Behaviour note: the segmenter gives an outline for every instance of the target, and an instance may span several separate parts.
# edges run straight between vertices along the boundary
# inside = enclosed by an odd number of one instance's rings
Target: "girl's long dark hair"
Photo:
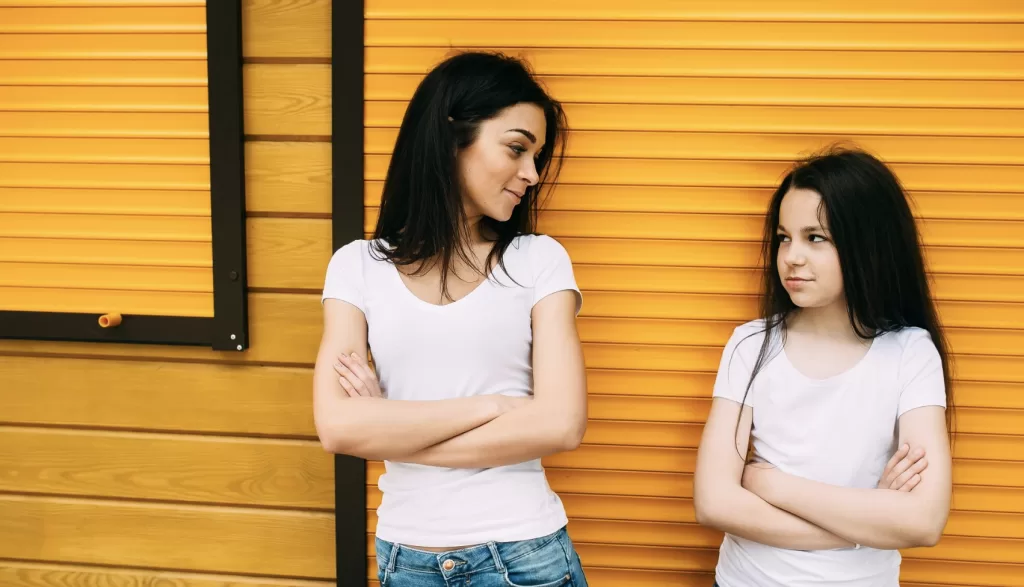
[[[865,340],[908,327],[920,327],[928,332],[941,357],[947,405],[947,425],[952,433],[953,389],[949,348],[931,294],[918,230],[910,206],[910,199],[895,174],[880,160],[861,150],[836,146],[797,163],[784,178],[772,196],[767,212],[762,243],[762,289],[760,317],[764,322],[764,339],[747,385],[748,394],[757,374],[785,345],[787,318],[797,309],[781,281],[778,265],[779,240],[777,236],[782,200],[789,190],[795,188],[812,190],[821,196],[820,216],[828,227],[839,258],[849,319],[857,335]]]
[[[481,221],[486,234],[495,240],[481,271],[485,276],[496,260],[503,270],[502,255],[516,236],[534,233],[539,206],[539,193],[557,177],[564,151],[567,126],[563,107],[543,89],[523,61],[499,53],[485,52],[464,52],[446,59],[426,75],[417,88],[406,110],[396,141],[384,184],[380,211],[373,237],[375,257],[403,266],[418,264],[418,273],[440,264],[442,296],[448,297],[447,274],[456,255],[470,267],[478,267],[466,250],[466,219],[456,158],[458,149],[470,146],[477,138],[480,124],[496,116],[506,108],[523,103],[535,104],[543,110],[546,120],[545,145],[535,161],[539,182],[528,188],[508,221],[500,222],[485,216]]]

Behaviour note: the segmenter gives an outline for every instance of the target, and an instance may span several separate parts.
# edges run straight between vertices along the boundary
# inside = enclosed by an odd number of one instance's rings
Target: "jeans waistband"
[[[432,552],[419,550],[381,540],[376,538],[377,558],[386,562],[388,572],[393,573],[398,569],[427,573],[439,574],[447,578],[479,572],[492,571],[504,572],[506,565],[541,548],[558,539],[565,533],[567,529],[563,528],[554,533],[534,539],[511,542],[490,542],[472,547],[444,552]]]

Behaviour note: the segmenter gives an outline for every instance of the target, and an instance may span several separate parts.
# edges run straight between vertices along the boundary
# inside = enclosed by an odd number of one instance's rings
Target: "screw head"
[[[236,336],[235,334],[231,334],[230,337],[231,340],[236,340]]]
[[[242,345],[237,345],[237,350],[240,351],[243,349]]]
[[[230,270],[229,276],[232,281],[237,281],[239,277],[239,275],[237,271],[232,270],[231,272]]]

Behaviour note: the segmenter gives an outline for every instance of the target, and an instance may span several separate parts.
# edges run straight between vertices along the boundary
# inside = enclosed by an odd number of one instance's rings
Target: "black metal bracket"
[[[352,241],[363,237],[364,207],[364,0],[346,0],[334,3],[332,15],[332,93],[333,107],[332,130],[332,239],[333,251]],[[367,586],[367,541],[366,460],[345,455],[335,455],[336,574],[338,587]]]

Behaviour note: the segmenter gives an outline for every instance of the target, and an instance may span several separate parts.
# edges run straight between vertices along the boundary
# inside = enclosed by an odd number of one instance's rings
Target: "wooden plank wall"
[[[0,581],[4,587],[174,585],[178,587],[261,587],[333,585],[335,572],[333,464],[315,439],[311,410],[311,370],[320,331],[319,289],[330,252],[330,2],[251,0],[244,2],[247,168],[251,351],[221,354],[204,348],[4,341],[0,345]],[[0,53],[30,46],[15,29],[46,29],[49,52],[33,53],[23,75],[37,77],[58,66],[74,72],[87,56],[102,64],[112,88],[106,95],[136,107],[131,86],[185,74],[156,55],[191,55],[194,43],[173,31],[173,22],[153,17],[159,12],[202,9],[203,1],[134,0],[118,2],[75,2],[78,12],[105,11],[108,17],[61,21],[0,19]],[[53,2],[1,0],[0,12],[42,10]],[[167,115],[140,115],[137,129],[158,127]],[[187,147],[189,127],[167,123],[164,135],[181,134],[181,147]],[[128,160],[141,154],[131,149],[108,153],[112,160]],[[0,129],[7,126],[9,112],[0,112]],[[142,22],[164,22],[163,27],[139,27]],[[118,203],[117,194],[108,193],[106,203]],[[0,86],[0,105],[8,94]]]
[[[709,585],[720,535],[694,525],[691,497],[693,459],[720,351],[731,328],[753,312],[750,269],[764,196],[790,158],[835,136],[853,137],[890,159],[919,201],[939,297],[957,355],[959,416],[954,508],[946,536],[936,549],[907,551],[903,584],[1011,587],[1024,575],[1024,317],[1023,144],[1024,13],[1015,2],[941,0],[921,9],[861,2],[856,24],[842,2],[819,2],[811,13],[796,1],[715,3],[530,1],[486,7],[468,0],[369,0],[367,4],[367,226],[372,226],[384,166],[405,101],[417,79],[453,45],[520,48],[567,107],[575,133],[564,181],[542,226],[571,250],[586,300],[580,323],[589,370],[591,424],[581,449],[546,460],[552,485],[563,497],[593,586]],[[242,355],[187,348],[0,340],[0,583],[21,587],[66,584],[134,585],[165,578],[183,586],[329,584],[334,574],[332,464],[314,440],[310,409],[311,364],[320,334],[319,290],[330,251],[330,3],[325,0],[247,0],[244,7],[251,349]],[[374,483],[381,467],[371,463],[368,496],[371,508],[380,501]]]

